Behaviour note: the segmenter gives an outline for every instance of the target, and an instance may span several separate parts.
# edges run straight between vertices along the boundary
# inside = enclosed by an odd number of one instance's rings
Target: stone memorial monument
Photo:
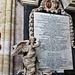
[[[12,55],[20,54],[18,53],[20,52],[25,53],[25,56],[23,57],[24,69],[24,70],[18,72],[18,73],[23,72],[23,75],[52,75],[52,73],[59,72],[64,72],[64,70],[71,69],[73,69],[72,55],[72,51],[71,47],[74,47],[74,41],[73,28],[72,19],[70,15],[63,10],[65,9],[63,9],[61,4],[59,0],[42,0],[42,1],[39,7],[35,9],[34,8],[30,14],[29,19],[30,19],[29,22],[29,39],[36,37],[35,38],[37,39],[36,43],[32,40],[27,40],[30,42],[26,43],[26,39],[25,42],[22,42],[17,45],[12,53]],[[39,44],[37,44],[37,40],[38,41],[40,40],[41,42],[41,46],[39,41]],[[19,44],[19,48],[18,46]],[[40,48],[37,48],[38,47]]]
[[[41,39],[39,40],[43,43],[41,43],[41,47],[37,50],[37,55],[40,62],[40,67],[43,68],[50,68],[51,70],[55,70],[59,72],[64,72],[64,69],[73,69],[72,56],[71,44],[70,41],[71,43],[70,38],[70,31],[69,22],[69,18],[68,16],[64,16],[60,15],[50,14],[44,13],[34,12],[34,36],[38,39],[36,40]]]

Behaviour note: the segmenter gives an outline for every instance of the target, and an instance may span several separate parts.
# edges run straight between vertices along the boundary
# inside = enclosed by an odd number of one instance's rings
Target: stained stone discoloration
[[[4,35],[5,33],[4,32],[5,32],[5,23],[6,23],[5,21],[6,21],[6,0],[2,0],[1,6],[2,5],[2,7],[0,7],[0,9],[2,9],[2,10],[0,10],[0,12],[2,12],[1,18],[2,17],[0,21],[1,21],[1,24],[0,25],[1,25],[1,46],[2,47],[0,51],[0,59],[1,61],[0,61],[0,75],[2,75],[3,72],[3,52],[4,52],[4,38],[5,38],[5,35]],[[0,1],[1,2],[1,1]],[[1,14],[1,13],[0,14]]]
[[[11,46],[10,59],[10,75],[13,75],[13,57],[11,56],[11,52],[12,52],[15,39],[14,40],[15,35],[14,37],[15,33],[15,23],[16,11],[16,0],[12,0],[12,18],[11,23],[12,21],[11,28]]]
[[[24,6],[21,5],[18,1],[19,0],[16,0],[16,18],[15,16],[16,20],[15,24],[16,22],[15,29],[15,44],[18,44],[21,40],[22,42],[23,38],[24,32],[23,34],[24,26]],[[24,56],[20,55],[19,56],[15,56],[14,59],[14,75],[16,75],[18,71],[19,70],[23,69],[23,64],[22,57]]]
[[[34,16],[34,12],[42,12],[44,10],[47,12],[52,14],[53,12],[53,14],[56,13],[54,14],[61,13],[61,15],[66,16],[68,16],[70,21],[70,28],[71,26],[70,30],[70,34],[73,36],[69,36],[71,37],[71,44],[73,48],[74,46],[74,36],[72,34],[74,34],[72,27],[73,27],[72,19],[70,15],[64,11],[64,10],[59,0],[51,0],[52,4],[53,5],[55,4],[52,2],[57,1],[59,2],[59,7],[56,9],[52,8],[54,7],[52,6],[50,9],[46,8],[45,4],[46,0],[42,0],[41,5],[37,8],[32,10],[32,12],[30,14],[29,20],[30,18],[29,23],[29,37],[35,36],[34,35],[34,29],[32,31],[32,26],[34,28],[34,18],[33,14]],[[43,60],[43,62],[44,62],[44,61]],[[46,67],[45,68],[46,70]],[[42,74],[41,73],[41,75],[42,75]],[[50,74],[49,73],[49,75],[50,75]],[[33,17],[32,17],[32,16],[33,16]]]
[[[34,44],[36,40],[33,36],[32,39],[31,37],[29,41],[24,40],[26,41],[20,42],[19,45],[18,43],[14,49],[14,51],[12,53],[13,56],[20,54],[22,51],[22,54],[25,53],[27,54],[23,57],[24,69],[19,71],[18,70],[18,75],[19,73],[23,73],[23,75],[34,75],[35,73],[35,67],[36,63],[35,65],[36,59],[36,53],[35,48],[39,47],[40,46],[40,41],[38,42],[39,44],[36,45]]]
[[[40,39],[42,43],[40,48],[38,49],[36,53],[37,53],[38,58],[40,62],[40,68],[44,68],[46,67],[51,69],[52,70],[57,70],[59,73],[59,71],[63,72],[65,68],[66,69],[73,69],[72,54],[71,44],[70,41],[71,43],[70,34],[69,19],[69,17],[67,16],[57,15],[53,14],[49,14],[45,13],[35,12],[34,15],[34,36],[38,38],[36,39]],[[41,33],[38,33],[38,29],[39,31]]]
[[[6,11],[6,19],[5,32],[5,39],[4,52],[4,59],[3,62],[4,60],[3,65],[3,75],[9,75],[9,61],[10,47],[10,32],[11,28],[10,30],[11,24],[11,8],[12,0],[7,0],[6,4],[7,2]]]
[[[9,55],[4,55],[4,63],[3,67],[4,65],[3,71],[3,75],[9,75],[9,61],[8,63],[9,59]]]

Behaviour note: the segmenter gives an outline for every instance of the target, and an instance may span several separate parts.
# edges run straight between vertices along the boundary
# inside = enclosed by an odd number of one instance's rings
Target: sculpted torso
[[[35,48],[39,47],[40,46],[40,41],[38,42],[39,44],[36,45],[34,44],[36,40],[34,37],[30,38],[29,42],[25,41],[20,43],[17,45],[12,53],[13,56],[18,55],[20,52],[26,55],[23,57],[24,69],[25,70],[22,70],[18,71],[18,74],[21,73],[24,75],[34,75],[35,73],[35,66],[36,56],[36,52]]]

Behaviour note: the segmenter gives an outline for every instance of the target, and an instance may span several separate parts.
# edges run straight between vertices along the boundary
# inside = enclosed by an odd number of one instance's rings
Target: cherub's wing
[[[26,47],[29,43],[29,40],[24,40],[26,41],[21,42],[18,44],[14,46],[14,49],[11,54],[13,56],[17,55],[22,52],[23,48],[25,52],[26,48]]]

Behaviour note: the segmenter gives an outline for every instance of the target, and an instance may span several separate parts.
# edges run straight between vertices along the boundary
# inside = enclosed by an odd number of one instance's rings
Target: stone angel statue
[[[32,37],[28,40],[24,40],[26,41],[21,42],[15,46],[14,45],[14,49],[12,53],[12,56],[15,56],[16,55],[25,53],[25,56],[23,57],[24,69],[20,71],[18,71],[18,74],[21,73],[24,75],[35,75],[35,65],[36,57],[36,53],[35,48],[36,48],[40,46],[40,41],[37,42],[39,43],[35,45],[36,38]]]

